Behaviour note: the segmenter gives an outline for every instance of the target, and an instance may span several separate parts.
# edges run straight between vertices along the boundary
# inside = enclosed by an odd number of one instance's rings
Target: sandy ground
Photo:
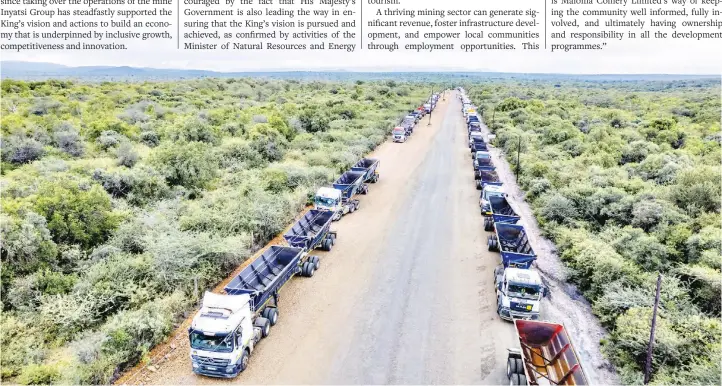
[[[130,371],[117,382],[121,384],[207,384],[220,383],[259,384],[505,384],[506,349],[514,344],[513,326],[497,317],[493,281],[493,268],[499,264],[500,256],[486,250],[486,235],[478,208],[478,192],[475,188],[470,153],[466,144],[466,131],[458,99],[454,93],[438,104],[427,127],[428,117],[421,121],[409,141],[403,144],[386,142],[370,155],[381,160],[379,182],[370,185],[369,194],[361,197],[361,209],[333,224],[339,238],[332,252],[317,252],[321,259],[321,269],[311,278],[294,278],[283,288],[280,298],[280,321],[254,351],[247,371],[231,381],[196,376],[192,374],[184,323],[171,341],[153,350],[153,371],[140,366]],[[599,347],[597,335],[577,336],[598,331],[578,323],[587,330],[573,331],[575,342],[583,346],[582,354]],[[542,315],[554,321],[563,308],[554,308],[556,299],[567,295],[548,277],[554,294],[544,304],[553,310]],[[572,300],[559,306],[572,306],[571,317],[588,311]],[[606,378],[591,377],[598,383],[616,383]],[[505,185],[514,181],[503,175]]]

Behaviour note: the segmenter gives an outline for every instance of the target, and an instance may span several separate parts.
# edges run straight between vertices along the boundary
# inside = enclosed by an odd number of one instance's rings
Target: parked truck
[[[505,320],[521,319],[534,320],[539,319],[542,298],[548,293],[538,272],[530,268],[532,263],[536,258],[522,226],[505,223],[495,223],[495,237],[490,235],[489,250],[497,250],[501,251],[502,263],[494,270],[494,277],[497,299],[497,311],[500,317]]]
[[[271,327],[277,324],[279,318],[278,303],[279,292],[283,285],[297,274],[310,277],[319,266],[319,256],[310,256],[305,249],[291,247],[271,246],[235,277],[224,289],[225,295],[206,292],[203,298],[201,308],[192,321],[188,333],[190,344],[190,356],[194,373],[211,377],[232,378],[236,376],[247,368],[250,357],[259,341],[269,335]]]
[[[583,369],[580,358],[573,345],[570,335],[562,324],[541,321],[515,320],[514,325],[518,345],[508,349],[507,368],[506,373],[511,385],[588,385],[589,382]]]
[[[505,194],[488,194],[483,198],[484,192],[482,189],[482,195],[480,198],[480,207],[482,215],[486,216],[484,222],[484,229],[487,231],[494,231],[493,227],[495,223],[507,223],[516,224],[520,219],[519,215],[512,208],[507,199]],[[491,186],[488,192],[492,191]]]
[[[414,127],[416,123],[416,117],[413,115],[408,115],[402,120],[401,125],[408,133],[413,133]]]
[[[477,138],[475,137],[472,142],[470,148],[471,154],[472,152],[472,157],[474,156],[476,152],[488,152],[488,147],[487,143],[482,139],[484,138]],[[490,153],[485,153],[488,154]]]

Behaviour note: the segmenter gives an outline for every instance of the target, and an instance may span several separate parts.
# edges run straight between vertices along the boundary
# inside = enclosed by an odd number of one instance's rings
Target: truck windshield
[[[483,194],[483,198],[487,200],[490,198],[488,197],[502,197],[504,193],[496,191],[491,191],[485,190]]]
[[[190,344],[193,349],[218,352],[232,352],[233,346],[231,335],[217,336],[209,336],[195,331],[190,334]]]
[[[331,198],[321,197],[315,197],[315,202],[317,206],[329,207],[333,207],[335,204],[335,200]]]
[[[477,152],[475,158],[478,159],[486,159],[490,158],[490,155],[487,153],[481,152]]]
[[[528,299],[535,300],[539,299],[541,291],[539,286],[525,284],[509,283],[508,288],[508,292],[510,296],[513,296]]]
[[[392,133],[395,135],[401,135],[405,133],[405,130],[398,130],[394,129]]]

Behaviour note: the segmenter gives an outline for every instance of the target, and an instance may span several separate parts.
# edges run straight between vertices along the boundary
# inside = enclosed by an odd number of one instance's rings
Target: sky
[[[356,28],[345,28],[356,33],[356,38],[338,42],[355,45],[353,53],[342,50],[292,50],[272,51],[227,50],[195,51],[178,49],[176,37],[179,24],[181,34],[194,29],[200,32],[211,32],[213,28],[183,28],[184,23],[200,18],[184,14],[189,11],[257,9],[265,13],[265,9],[278,10],[280,5],[229,6],[222,0],[221,4],[208,7],[203,5],[185,6],[182,0],[177,0],[171,10],[179,14],[167,17],[117,16],[119,6],[96,6],[96,8],[116,10],[115,20],[129,20],[135,22],[166,20],[171,24],[166,28],[132,28],[134,32],[157,32],[167,29],[175,38],[168,40],[128,41],[129,49],[112,51],[43,50],[25,51],[2,50],[0,59],[54,63],[72,66],[100,65],[211,70],[219,71],[332,70],[361,71],[480,71],[543,73],[602,74],[718,74],[722,73],[722,46],[718,41],[671,39],[673,31],[685,32],[693,30],[679,24],[666,39],[629,39],[624,34],[621,40],[609,41],[604,49],[593,51],[550,52],[544,49],[544,3],[536,0],[517,0],[512,3],[500,0],[473,1],[467,0],[401,0],[397,8],[415,11],[434,8],[446,12],[445,17],[419,16],[384,16],[383,12],[388,6],[371,6],[364,0],[363,13],[358,5],[334,5],[333,9],[358,11],[356,15],[341,16],[341,21],[356,21]],[[488,39],[489,32],[538,32],[542,38],[506,40],[515,44],[518,49],[513,51],[488,50],[471,52],[454,51],[420,52],[400,49],[393,52],[373,50],[360,46],[360,13],[364,19],[364,46],[371,41],[370,33],[400,32],[400,40],[377,40],[378,43],[447,43],[497,43],[500,39]],[[475,27],[367,27],[369,20],[430,21],[488,20],[501,21],[534,20],[528,16],[448,16],[450,10],[504,10],[537,11],[538,27],[489,28]],[[466,31],[475,33],[484,32],[487,39],[481,41],[470,38],[447,40],[404,38],[405,32],[458,32],[462,38]],[[572,42],[568,39],[550,39],[549,32],[562,30],[549,26],[552,20],[576,21],[581,25],[598,17],[552,17],[549,4],[547,10],[547,44]],[[205,17],[201,20],[237,21],[243,25],[245,20],[274,21],[278,16],[234,16]],[[51,18],[47,16],[1,16],[12,21],[46,20],[52,22],[67,19],[56,14]],[[630,16],[628,12],[626,17],[617,19],[628,21],[643,21],[645,26],[632,27],[638,35],[649,29],[650,17]],[[578,6],[577,10],[585,11],[589,7],[602,11],[629,10],[632,6],[597,6]],[[336,17],[311,16],[301,17],[295,15],[289,21],[330,21]],[[204,39],[192,40],[198,43],[251,42],[243,39]],[[99,21],[108,19],[96,16],[70,16],[69,21]],[[300,7],[311,10],[329,10],[329,6],[283,6],[283,10],[296,10]],[[521,43],[526,41],[540,43],[541,50],[523,50]],[[219,29],[221,35],[225,32],[233,34],[253,30],[245,27]],[[330,33],[343,28],[298,28],[293,31],[320,31]],[[305,44],[336,41],[328,38],[297,41]],[[256,32],[286,31],[290,29],[268,26]],[[567,27],[568,32],[591,31],[590,27]],[[9,10],[21,10],[31,6],[13,5],[4,7]],[[65,9],[90,9],[87,5],[74,7],[65,5]],[[29,42],[4,38],[1,43]],[[36,28],[35,31],[64,30],[60,28]],[[597,30],[618,31],[623,29],[598,27]],[[2,28],[2,32],[14,32],[13,28]],[[602,26],[608,17],[599,17]],[[89,28],[81,28],[74,31],[87,32]],[[713,19],[711,15],[695,19]],[[181,39],[181,46],[191,40]],[[119,27],[110,30],[130,31]],[[48,5],[45,9],[52,10],[54,6]],[[710,33],[721,31],[709,28]],[[108,38],[96,42],[107,43]]]

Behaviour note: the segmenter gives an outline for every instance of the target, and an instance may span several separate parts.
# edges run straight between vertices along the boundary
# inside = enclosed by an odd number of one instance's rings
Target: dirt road
[[[508,382],[504,375],[506,351],[513,339],[512,326],[497,317],[493,284],[493,269],[499,262],[499,255],[486,251],[486,234],[479,212],[469,149],[465,146],[466,132],[458,98],[452,93],[434,110],[429,127],[427,117],[419,123],[411,139],[405,144],[384,143],[371,156],[381,159],[379,183],[370,185],[368,196],[362,196],[360,210],[333,224],[339,236],[333,252],[321,253],[321,268],[313,278],[295,278],[282,289],[280,300],[280,319],[268,338],[261,342],[251,358],[249,368],[236,379],[226,381],[196,376],[191,372],[187,339],[179,339],[162,362],[154,364],[153,372],[147,370],[120,379],[119,383],[180,384],[240,383],[247,384],[374,384],[397,383],[430,384],[500,384]]]

